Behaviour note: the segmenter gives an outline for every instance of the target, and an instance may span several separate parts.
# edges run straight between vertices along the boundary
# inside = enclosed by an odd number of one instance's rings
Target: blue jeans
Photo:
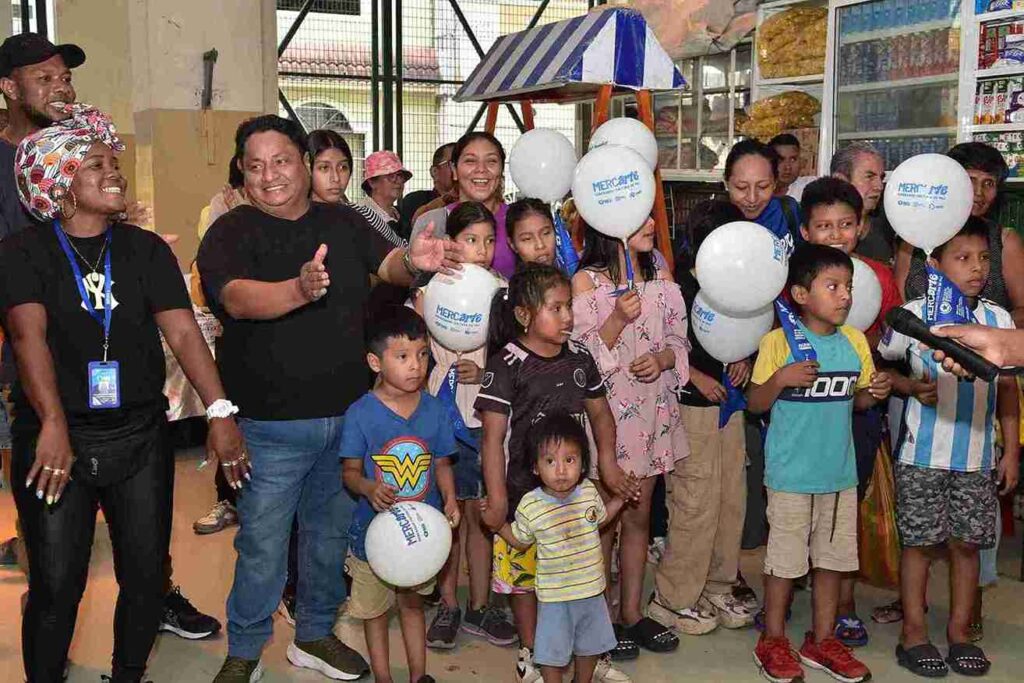
[[[298,573],[295,641],[302,642],[317,640],[330,635],[339,607],[345,599],[344,561],[348,548],[348,533],[356,501],[342,487],[340,454],[343,416],[305,420],[275,421],[239,420],[252,465],[251,482],[247,482],[238,500],[240,527],[235,540],[237,554],[234,581],[227,603],[229,655],[251,660],[258,659],[273,630],[272,618],[285,585],[288,547],[293,518],[298,520]]]

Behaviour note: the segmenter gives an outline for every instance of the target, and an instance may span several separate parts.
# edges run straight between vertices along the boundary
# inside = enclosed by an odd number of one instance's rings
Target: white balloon
[[[759,311],[776,299],[785,285],[788,273],[788,258],[786,245],[765,228],[753,222],[737,221],[716,228],[703,241],[696,258],[696,276],[701,286],[701,291],[723,312],[733,315]]]
[[[452,530],[445,515],[430,505],[419,502],[400,502],[375,517],[368,526],[365,538],[365,547],[367,560],[372,570],[383,582],[398,587],[414,587],[425,583],[437,575],[447,560],[452,542]]]
[[[747,358],[757,351],[761,338],[770,331],[774,322],[774,308],[771,303],[760,310],[748,314],[732,315],[721,311],[700,291],[695,298],[691,310],[691,320],[696,338],[707,352],[713,357],[723,363],[731,363]]]
[[[859,330],[864,331],[871,327],[875,321],[881,308],[881,285],[876,275],[871,267],[858,258],[853,258],[854,269],[853,278],[852,305],[846,323]]]
[[[462,352],[475,350],[485,345],[487,341],[490,308],[493,297],[499,286],[498,280],[485,269],[475,264],[464,264],[460,277],[451,278],[441,275],[431,278],[424,295],[423,316],[432,337],[444,347],[453,351]]]
[[[551,129],[537,128],[526,132],[516,141],[509,155],[509,167],[512,179],[524,197],[535,198],[550,203],[563,199],[568,193],[572,185],[573,173],[577,160],[574,145],[561,133]]]
[[[584,220],[596,230],[610,237],[625,239],[642,227],[650,215],[655,199],[655,183],[653,173],[643,158],[636,151],[617,145],[606,145],[588,152],[576,166],[572,189],[575,206]]]
[[[624,146],[634,150],[644,158],[652,171],[656,168],[658,160],[658,144],[652,131],[639,120],[627,117],[611,118],[595,130],[589,144],[589,150],[593,150],[608,144]]]
[[[885,214],[895,231],[907,242],[928,252],[951,239],[962,227],[971,213],[973,201],[973,189],[969,174],[954,160],[941,154],[922,154],[907,159],[892,172],[886,184],[884,195]]]

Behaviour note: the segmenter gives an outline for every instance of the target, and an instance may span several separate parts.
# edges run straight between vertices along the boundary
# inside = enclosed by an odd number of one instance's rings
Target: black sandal
[[[938,678],[945,677],[949,670],[938,649],[931,642],[905,649],[902,644],[896,646],[895,654],[899,665],[909,670],[916,675],[929,678]]]
[[[629,630],[623,624],[613,624],[613,628],[617,641],[616,647],[608,653],[612,661],[627,661],[637,659],[640,653],[638,644],[633,638]]]
[[[644,617],[635,624],[625,629],[626,633],[637,643],[645,649],[657,653],[665,653],[675,651],[680,643],[678,637],[668,628],[648,617]]]
[[[980,647],[971,643],[958,643],[949,645],[949,654],[945,661],[954,672],[964,676],[975,677],[983,676],[988,673],[991,664]]]

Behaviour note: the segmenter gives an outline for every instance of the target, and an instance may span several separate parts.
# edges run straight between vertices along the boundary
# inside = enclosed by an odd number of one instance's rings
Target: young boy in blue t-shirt
[[[452,426],[442,403],[422,389],[428,366],[428,341],[426,324],[412,309],[397,307],[375,320],[368,339],[367,363],[379,378],[377,386],[353,404],[346,413],[342,436],[343,482],[359,499],[350,531],[350,555],[345,566],[353,581],[347,615],[363,621],[374,680],[390,682],[388,613],[397,601],[411,681],[433,683],[433,678],[425,674],[426,646],[422,596],[431,594],[434,581],[411,589],[397,589],[381,581],[368,565],[365,550],[365,533],[375,515],[402,501],[421,501],[443,511],[454,528],[460,520],[449,456],[457,450]]]
[[[945,675],[949,667],[963,675],[983,675],[991,665],[981,648],[971,643],[969,631],[979,575],[979,549],[993,547],[997,540],[998,522],[997,480],[1003,480],[1002,494],[1015,490],[1019,472],[1018,391],[1014,377],[1006,376],[991,384],[980,380],[964,381],[945,371],[917,341],[889,330],[878,347],[883,358],[909,365],[909,377],[894,372],[894,389],[907,397],[895,466],[897,524],[903,547],[901,559],[901,595],[904,616],[901,638],[896,654],[899,664],[919,675],[931,677]],[[989,277],[989,226],[973,216],[958,234],[932,252],[929,263],[963,294],[961,315],[989,327],[1014,328],[1009,312],[979,296]],[[949,650],[946,661],[928,638],[925,614],[929,566],[944,545],[948,548],[950,563],[950,611],[947,631]],[[935,277],[933,295],[908,302],[905,308],[930,323],[941,322],[939,315],[956,309],[956,292]],[[997,466],[994,453],[996,418],[1000,424],[1005,449]]]
[[[764,676],[777,683],[803,679],[802,664],[825,671],[837,679],[853,683],[867,680],[871,673],[833,634],[842,573],[858,570],[857,527],[857,475],[851,424],[853,409],[863,410],[888,397],[892,383],[886,373],[876,373],[864,333],[845,325],[852,301],[853,262],[844,252],[825,245],[807,244],[799,245],[790,259],[788,289],[800,316],[783,316],[783,326],[762,338],[748,393],[748,409],[754,413],[772,412],[765,447],[765,482],[768,492],[769,538],[764,570],[766,628],[755,649],[754,658]],[[807,633],[798,658],[785,634],[785,617],[794,580],[808,573],[808,556],[813,567],[813,631]]]

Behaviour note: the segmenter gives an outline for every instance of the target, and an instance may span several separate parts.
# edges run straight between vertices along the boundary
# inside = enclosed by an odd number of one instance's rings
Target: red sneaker
[[[827,638],[818,643],[814,642],[813,634],[808,632],[799,653],[800,659],[805,665],[823,671],[842,683],[859,683],[871,679],[871,672],[863,663],[853,656],[852,650],[833,637]]]
[[[803,681],[804,672],[800,664],[799,660],[788,639],[784,637],[772,638],[762,633],[759,639],[754,652],[754,659],[761,673],[766,679],[775,683],[795,683]]]

